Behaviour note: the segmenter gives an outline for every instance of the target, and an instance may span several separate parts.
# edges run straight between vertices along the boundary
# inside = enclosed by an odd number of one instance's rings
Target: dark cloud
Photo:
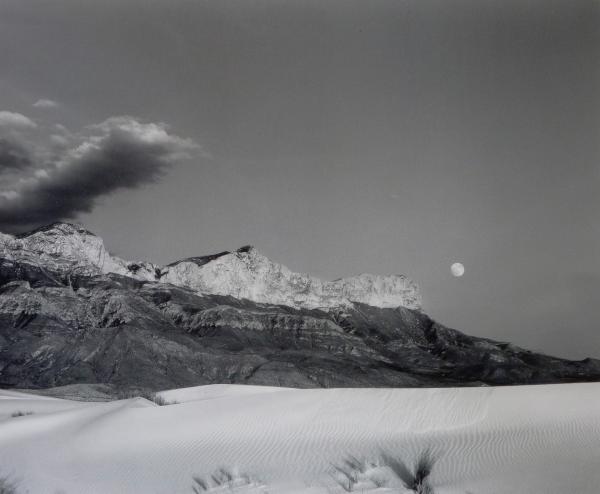
[[[32,164],[31,154],[27,147],[14,139],[6,137],[0,137],[0,174],[14,170],[23,170],[29,168]]]
[[[192,141],[169,134],[163,124],[144,124],[130,117],[116,117],[88,128],[86,136],[80,135],[75,145],[44,164],[36,163],[30,174],[22,174],[14,180],[12,186],[0,192],[0,230],[10,232],[22,231],[49,222],[74,218],[79,213],[91,211],[99,198],[121,189],[132,189],[158,180],[173,163],[189,155],[190,151],[198,147]],[[31,165],[31,158],[24,148],[4,138],[0,143],[0,157],[6,156],[4,168],[22,169]]]

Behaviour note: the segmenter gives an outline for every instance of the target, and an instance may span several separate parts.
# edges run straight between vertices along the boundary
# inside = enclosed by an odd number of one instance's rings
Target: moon
[[[465,269],[463,264],[458,262],[456,262],[451,265],[451,272],[453,276],[457,277],[461,277],[464,275]]]

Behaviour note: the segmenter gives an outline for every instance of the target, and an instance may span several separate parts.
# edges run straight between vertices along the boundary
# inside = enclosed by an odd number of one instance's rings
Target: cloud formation
[[[0,174],[6,173],[10,170],[24,170],[30,167],[32,163],[29,150],[16,139],[9,137],[0,137]]]
[[[38,126],[34,121],[22,114],[8,111],[0,111],[0,127],[11,128],[34,128]]]
[[[62,142],[57,146],[56,136],[48,136],[48,142],[41,150],[38,143],[28,142],[28,147],[13,139],[7,138],[0,139],[0,183],[5,187],[0,193],[0,231],[19,232],[50,222],[75,218],[77,214],[91,211],[99,198],[110,194],[120,189],[131,189],[158,181],[173,164],[188,156],[199,147],[193,141],[170,134],[164,124],[142,123],[134,118],[125,116],[111,118],[101,123],[87,127],[83,132],[62,137]],[[24,172],[15,175],[16,170]]]
[[[42,108],[46,109],[55,108],[59,106],[59,103],[53,100],[47,99],[40,99],[35,102],[32,106],[38,108]]]

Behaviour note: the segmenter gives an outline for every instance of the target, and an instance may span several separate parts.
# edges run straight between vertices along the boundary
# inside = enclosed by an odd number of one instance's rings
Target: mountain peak
[[[161,272],[161,281],[180,286],[184,286],[200,293],[226,295],[241,299],[248,299],[256,302],[310,309],[349,306],[356,302],[384,308],[404,307],[414,309],[421,309],[421,299],[418,286],[413,281],[402,275],[379,275],[363,274],[328,282],[306,274],[293,272],[285,266],[273,261],[251,246],[244,246],[234,252],[223,252],[216,255],[190,258],[172,263]]]
[[[256,250],[254,246],[250,245],[244,245],[236,250],[236,252],[241,253],[248,253],[253,250]]]
[[[182,263],[186,263],[187,262],[196,264],[198,266],[202,266],[221,257],[233,254],[253,253],[259,253],[252,245],[246,245],[239,248],[234,251],[225,251],[219,252],[215,254],[211,254],[202,256],[195,256],[182,259],[171,262],[165,267],[172,267]]]
[[[111,255],[105,247],[102,239],[80,225],[62,222],[57,222],[18,236],[0,236],[0,253],[5,258],[25,262],[66,274],[74,273],[92,276],[113,273],[142,280],[166,283],[187,288],[201,294],[216,294],[251,300],[255,302],[311,309],[349,306],[356,302],[379,307],[389,308],[402,306],[412,309],[420,309],[421,305],[419,290],[416,284],[404,276],[398,275],[387,276],[363,274],[328,282],[306,274],[293,272],[285,266],[271,260],[251,245],[245,245],[232,252],[226,251],[206,256],[192,257],[176,261],[162,267],[146,262],[130,262]]]
[[[15,238],[26,238],[38,234],[62,234],[67,235],[78,234],[92,236],[96,236],[94,233],[84,228],[80,225],[74,223],[64,222],[55,222],[48,225],[42,226],[33,230],[19,234]]]
[[[93,233],[79,225],[65,222],[56,222],[16,236],[4,235],[0,237],[0,252],[4,258],[25,262],[56,271],[65,273],[76,273],[86,275],[94,275],[112,272],[123,274],[128,274],[124,261],[110,255],[105,247],[102,239]]]

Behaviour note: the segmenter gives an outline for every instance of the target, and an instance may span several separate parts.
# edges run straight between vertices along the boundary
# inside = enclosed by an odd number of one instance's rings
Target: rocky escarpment
[[[74,239],[64,239],[53,226],[40,237],[38,232],[20,238],[8,237],[0,254],[0,387],[42,388],[80,383],[103,383],[119,388],[140,387],[157,390],[212,383],[240,383],[306,387],[355,386],[434,386],[566,382],[600,379],[600,362],[590,359],[574,362],[535,353],[504,343],[472,337],[438,324],[421,311],[404,306],[378,307],[356,301],[354,296],[335,285],[344,303],[319,308],[256,302],[239,290],[239,298],[167,282],[168,273],[147,263],[136,268],[105,253],[103,245],[89,232],[76,231]],[[185,261],[167,268],[190,262],[201,268],[234,255],[242,264],[254,249]],[[255,272],[272,274],[271,267],[259,259]],[[260,285],[262,296],[272,291],[272,284]],[[71,235],[75,227],[64,227],[63,235]],[[81,241],[77,249],[70,244]]]
[[[308,275],[293,272],[286,267],[269,259],[249,245],[234,252],[224,252],[214,255],[180,260],[163,267],[145,262],[128,262],[108,253],[101,238],[82,228],[66,223],[57,223],[17,237],[6,235],[0,236],[0,256],[7,261],[16,261],[33,265],[41,265],[64,276],[83,275],[96,275],[112,273],[148,281],[156,281],[189,288],[200,294],[215,294],[247,299],[257,302],[279,304],[300,308],[336,307],[357,302],[379,307],[403,307],[418,309],[421,303],[419,291],[416,284],[402,275],[383,276],[363,274],[330,282],[324,282]]]
[[[286,305],[299,308],[325,308],[346,305],[356,302],[384,308],[388,308],[401,306],[414,309],[420,308],[421,302],[418,288],[416,284],[402,275],[382,276],[363,274],[330,282],[324,282],[308,275],[293,272],[283,265],[273,262],[253,248],[248,246],[233,252],[226,252],[212,258],[194,258],[177,262],[161,269],[161,280],[175,285],[188,287],[200,293],[227,295],[242,299],[248,299],[256,302]]]
[[[100,274],[113,273],[133,277],[137,279],[155,279],[158,274],[158,267],[150,263],[129,263],[109,253],[105,247],[102,239],[91,232],[78,226],[66,223],[55,223],[21,235],[15,236],[0,233],[0,258],[4,263],[13,261],[22,265],[26,264],[46,269],[64,277],[83,275],[91,276]]]

